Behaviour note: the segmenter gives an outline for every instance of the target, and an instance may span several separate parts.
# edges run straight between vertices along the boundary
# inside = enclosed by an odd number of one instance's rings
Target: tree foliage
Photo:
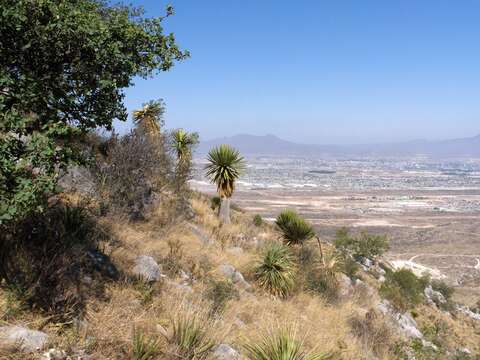
[[[89,130],[99,127],[111,128],[113,119],[126,120],[127,113],[122,101],[124,97],[123,89],[131,85],[133,76],[148,77],[156,72],[169,70],[175,62],[186,58],[190,54],[179,49],[173,34],[163,34],[162,21],[174,11],[169,7],[165,17],[145,18],[141,10],[124,6],[111,6],[104,0],[3,0],[0,13],[0,207],[0,224],[19,218],[35,210],[41,210],[48,195],[55,191],[58,172],[72,161],[79,161],[81,155],[73,140]]]
[[[340,228],[337,232],[334,244],[337,249],[345,253],[346,252],[351,254],[356,258],[363,257],[373,259],[378,256],[380,256],[389,249],[389,241],[387,237],[383,235],[373,235],[363,231],[359,236],[355,237],[351,236],[347,228]]]

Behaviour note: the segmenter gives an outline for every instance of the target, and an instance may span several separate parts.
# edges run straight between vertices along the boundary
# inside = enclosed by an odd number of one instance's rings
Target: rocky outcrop
[[[138,257],[135,261],[135,265],[132,270],[132,273],[136,276],[147,282],[155,282],[166,276],[162,274],[161,269],[157,262],[150,256],[143,255]]]
[[[226,344],[219,344],[215,349],[213,353],[213,359],[218,360],[240,360],[241,358],[240,354],[234,349],[230,346]]]
[[[426,296],[427,302],[431,305],[435,305],[439,306],[447,303],[447,301],[442,293],[433,289],[431,285],[429,285],[425,288],[424,292],[425,298]]]
[[[34,352],[40,350],[44,348],[46,344],[48,339],[48,335],[44,332],[33,330],[20,326],[5,326],[0,328],[0,345],[8,347],[18,347],[21,351],[26,352]]]
[[[242,274],[231,265],[227,264],[222,264],[224,265],[220,265],[218,269],[220,273],[235,284],[240,286],[246,288],[250,287],[250,283],[249,285],[245,280]]]
[[[378,309],[385,315],[389,317],[393,322],[398,331],[407,337],[412,338],[422,339],[423,335],[419,329],[417,323],[409,313],[401,313],[397,311],[392,307],[388,301],[384,300],[378,305]]]

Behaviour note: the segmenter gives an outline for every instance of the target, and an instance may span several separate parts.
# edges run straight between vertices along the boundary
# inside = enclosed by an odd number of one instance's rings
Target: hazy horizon
[[[182,127],[199,133],[204,140],[244,133],[259,135],[271,133],[290,141],[309,144],[364,144],[407,141],[421,139],[435,140],[470,137],[480,134],[480,73],[479,69],[480,51],[477,40],[480,34],[480,25],[476,16],[480,11],[480,3],[471,1],[458,3],[428,0],[420,2],[412,0],[387,2],[376,0],[331,2],[304,1],[294,4],[269,0],[259,1],[226,2],[216,1],[174,1],[175,15],[164,22],[165,30],[174,32],[180,46],[191,51],[191,58],[177,65],[169,72],[148,80],[137,79],[134,87],[127,89],[125,103],[130,112],[150,99],[163,98],[167,106],[165,121],[168,128]],[[147,16],[161,16],[168,2],[155,0],[133,0],[132,4],[144,6]],[[117,130],[124,133],[132,124],[117,124]]]

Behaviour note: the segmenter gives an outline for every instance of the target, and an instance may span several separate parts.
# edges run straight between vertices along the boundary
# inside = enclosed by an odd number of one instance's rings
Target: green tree
[[[2,0],[0,15],[0,224],[5,224],[15,219],[19,219],[31,212],[44,209],[49,194],[55,193],[57,174],[71,162],[80,161],[80,152],[73,141],[90,130],[99,127],[111,129],[113,120],[126,120],[127,113],[122,101],[124,97],[123,89],[131,85],[133,77],[138,76],[146,78],[159,71],[167,71],[178,61],[186,58],[189,54],[178,47],[173,34],[164,34],[162,23],[165,18],[173,14],[173,9],[168,7],[165,17],[145,18],[141,10],[125,6],[111,6],[104,0]]]
[[[209,163],[205,168],[207,177],[217,186],[217,190],[221,199],[221,203],[219,213],[220,220],[225,224],[230,222],[230,199],[233,194],[235,187],[235,182],[241,175],[245,167],[244,159],[237,150],[227,145],[222,144],[212,149],[207,156],[207,160]]]

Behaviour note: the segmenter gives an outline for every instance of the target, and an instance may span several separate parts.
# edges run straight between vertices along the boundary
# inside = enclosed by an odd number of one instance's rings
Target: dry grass
[[[196,214],[195,223],[202,231],[214,240],[212,244],[206,244],[192,232],[189,223],[179,223],[167,226],[161,225],[154,218],[144,223],[130,224],[110,220],[112,231],[120,243],[107,249],[113,261],[127,276],[126,280],[105,285],[105,299],[91,298],[86,302],[87,314],[84,323],[72,328],[50,326],[45,329],[51,336],[51,344],[73,353],[78,349],[84,349],[95,359],[119,359],[132,358],[134,329],[140,331],[148,338],[158,341],[159,359],[176,359],[178,349],[172,340],[172,330],[176,320],[192,316],[201,320],[215,344],[226,343],[240,350],[245,343],[258,340],[267,331],[282,325],[297,324],[301,332],[305,348],[312,351],[337,353],[341,359],[364,359],[373,354],[382,359],[392,359],[389,349],[396,338],[387,333],[381,318],[375,319],[368,323],[365,310],[375,306],[378,298],[358,293],[349,300],[333,304],[329,304],[319,296],[309,293],[299,292],[284,300],[272,297],[259,288],[249,276],[261,254],[262,242],[276,240],[276,235],[273,229],[267,225],[257,227],[253,225],[251,215],[235,212],[232,225],[221,227],[207,199],[197,195],[192,201],[192,206]],[[136,256],[145,254],[153,256],[164,268],[173,244],[180,244],[182,253],[173,259],[179,268],[190,275],[189,285],[191,292],[179,286],[183,280],[172,272],[164,282],[154,285],[150,301],[144,301],[142,291],[134,282],[127,280]],[[211,316],[211,302],[207,295],[212,280],[222,280],[223,276],[217,271],[218,265],[230,264],[242,272],[253,286],[249,289],[239,289],[239,296],[230,299],[222,313]],[[435,316],[446,322],[452,331],[452,338],[447,340],[453,347],[464,346],[474,351],[480,351],[479,332],[471,324],[455,319],[427,307],[418,312],[422,314],[417,320],[421,326],[432,322]],[[19,310],[15,318],[9,317],[9,323],[22,322],[32,328],[38,328],[44,319],[41,315],[35,315]],[[4,314],[15,309],[4,294],[0,294],[0,313]],[[364,274],[363,280],[373,286],[377,286],[374,280]],[[230,247],[241,247],[244,251],[230,252]]]

